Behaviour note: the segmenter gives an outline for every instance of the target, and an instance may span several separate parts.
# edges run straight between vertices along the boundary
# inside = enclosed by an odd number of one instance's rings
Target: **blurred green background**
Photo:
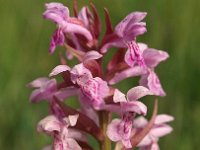
[[[160,140],[161,149],[166,150],[188,150],[199,149],[200,133],[200,60],[200,49],[198,44],[200,43],[200,1],[198,0],[111,0],[90,0],[95,3],[103,18],[103,7],[107,7],[112,17],[112,22],[115,24],[132,11],[147,11],[148,15],[146,19],[147,23],[148,32],[139,39],[154,48],[166,50],[171,56],[169,60],[161,64],[156,70],[160,77],[160,79],[167,94],[166,98],[160,98],[159,105],[159,112],[174,115],[176,119],[172,124],[175,132]],[[41,135],[36,132],[36,128],[37,122],[47,114],[47,105],[43,102],[37,105],[30,104],[28,100],[31,91],[25,87],[27,83],[40,76],[47,76],[52,68],[58,64],[58,49],[55,55],[51,56],[48,53],[48,48],[51,35],[55,29],[55,25],[49,21],[43,20],[42,15],[44,8],[44,3],[50,1],[40,0],[23,0],[13,1],[0,0],[0,95],[0,150],[38,150],[50,142],[48,137]],[[72,8],[72,0],[62,0],[63,3]],[[88,0],[83,1],[78,0],[79,8],[83,5],[89,4]],[[131,85],[123,84],[124,89],[128,89]]]

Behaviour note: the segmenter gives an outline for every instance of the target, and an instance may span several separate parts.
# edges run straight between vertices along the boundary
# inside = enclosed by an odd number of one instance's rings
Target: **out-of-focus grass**
[[[162,83],[168,95],[164,98],[160,98],[159,105],[159,113],[168,113],[174,115],[176,119],[172,124],[174,128],[174,133],[160,140],[161,149],[174,150],[185,150],[198,149],[199,145],[200,128],[200,97],[199,93],[200,73],[200,53],[199,46],[200,32],[199,28],[200,24],[200,1],[198,0],[175,0],[171,1],[165,0],[161,1],[155,0],[148,1],[142,0],[113,0],[115,1],[105,0],[98,1],[93,0],[103,17],[103,6],[107,7],[110,11],[113,23],[117,23],[131,11],[147,11],[148,15],[146,20],[148,31],[145,35],[139,38],[139,41],[143,41],[153,47],[166,50],[171,56],[167,62],[160,64],[156,71],[159,75]],[[40,149],[46,144],[51,143],[48,137],[40,135],[36,132],[36,123],[47,114],[48,110],[45,102],[35,105],[30,105],[28,99],[30,92],[25,86],[28,82],[40,76],[47,76],[50,70],[58,63],[57,50],[56,54],[52,56],[48,55],[48,48],[50,36],[55,27],[51,22],[42,20],[42,14],[44,10],[44,3],[49,1],[31,1],[27,0],[11,1],[6,1],[0,0],[0,16],[1,20],[0,29],[0,119],[0,150],[33,150]],[[122,83],[121,87],[126,90],[133,85],[128,84],[133,80],[129,80],[129,82]],[[72,1],[62,1],[70,7],[72,6]],[[84,1],[80,1],[79,6],[83,4],[89,4],[88,0]],[[152,97],[150,100],[146,99],[144,101],[151,101]]]

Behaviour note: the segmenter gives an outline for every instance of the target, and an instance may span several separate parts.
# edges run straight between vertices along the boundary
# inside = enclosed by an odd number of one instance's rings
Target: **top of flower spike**
[[[77,118],[70,122],[70,117],[65,118],[68,113],[67,111],[68,107],[62,102],[70,96],[75,95],[79,96],[79,101],[81,105],[81,109],[87,109],[87,113],[84,112],[85,118],[89,117],[94,120],[96,124],[100,126],[98,122],[102,120],[96,115],[93,115],[93,112],[97,111],[117,113],[122,119],[113,119],[107,129],[107,133],[112,141],[121,141],[126,148],[134,147],[138,144],[132,144],[134,140],[142,134],[137,134],[137,130],[142,130],[143,126],[137,127],[134,119],[136,115],[146,115],[147,111],[147,107],[143,103],[137,100],[147,95],[164,95],[163,91],[158,78],[153,69],[160,63],[168,57],[167,53],[148,48],[144,43],[141,48],[140,44],[136,40],[137,36],[144,34],[146,31],[146,23],[141,21],[146,17],[147,12],[133,12],[126,16],[113,30],[108,12],[105,8],[106,25],[107,29],[101,44],[98,42],[101,31],[101,22],[95,6],[91,4],[92,11],[90,12],[88,7],[83,7],[78,13],[75,2],[74,17],[70,17],[69,9],[61,3],[49,3],[45,5],[46,9],[43,15],[45,19],[48,19],[56,23],[57,27],[52,37],[50,48],[50,53],[54,52],[56,46],[64,46],[67,51],[67,56],[73,56],[77,58],[80,64],[70,67],[66,66],[67,62],[63,59],[60,65],[53,69],[49,76],[53,77],[61,73],[64,80],[58,84],[55,79],[51,79],[41,78],[32,82],[29,86],[36,88],[32,95],[32,101],[38,101],[45,98],[49,100],[51,112],[55,117],[50,117],[39,124],[40,131],[53,135],[54,139],[54,144],[52,148],[56,150],[75,149],[80,148],[75,140],[68,138],[68,126],[76,124]],[[146,134],[149,137],[156,136],[151,142],[157,142],[158,138],[170,131],[171,128],[166,128],[159,134],[161,127],[168,127],[162,124],[171,120],[169,116],[162,116],[155,120],[156,110],[150,122],[145,121],[142,123],[147,125],[154,122],[153,130],[148,133],[143,134],[143,139]],[[131,76],[141,76],[140,85],[129,90],[126,96],[118,90],[114,90],[111,86],[108,86],[107,82],[114,83]],[[107,68],[107,73],[102,67],[102,60],[103,54],[112,46],[120,49],[117,53],[122,57],[114,57],[114,61],[110,61]],[[82,130],[92,135],[99,129],[86,124],[90,121],[85,121],[78,110],[73,109],[80,115],[77,125],[73,128],[81,129],[77,126],[82,125],[86,128],[91,128],[91,130]],[[101,142],[103,135],[93,136]],[[158,146],[152,144],[151,147],[158,149]],[[72,144],[73,147],[67,147],[67,144]],[[144,146],[150,146],[146,142]],[[61,111],[66,112],[61,115]],[[79,143],[79,139],[75,138]],[[81,145],[88,143],[80,143]],[[89,107],[92,111],[88,110]],[[153,127],[151,126],[149,130]],[[78,146],[77,148],[73,146]]]

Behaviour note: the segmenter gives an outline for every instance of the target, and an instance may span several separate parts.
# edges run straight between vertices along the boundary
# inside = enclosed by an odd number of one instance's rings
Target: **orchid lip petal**
[[[121,121],[120,119],[113,119],[111,123],[107,126],[107,132],[106,133],[109,138],[113,141],[115,142],[120,140],[121,138],[119,134],[118,133],[118,126]]]

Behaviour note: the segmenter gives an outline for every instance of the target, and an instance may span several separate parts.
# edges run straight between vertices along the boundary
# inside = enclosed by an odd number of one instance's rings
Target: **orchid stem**
[[[102,147],[99,149],[104,150],[111,150],[111,142],[109,138],[108,138],[106,134],[107,126],[109,122],[109,112],[103,111],[101,111],[100,114],[101,129],[102,129],[104,135],[104,139],[101,143],[100,147]]]

